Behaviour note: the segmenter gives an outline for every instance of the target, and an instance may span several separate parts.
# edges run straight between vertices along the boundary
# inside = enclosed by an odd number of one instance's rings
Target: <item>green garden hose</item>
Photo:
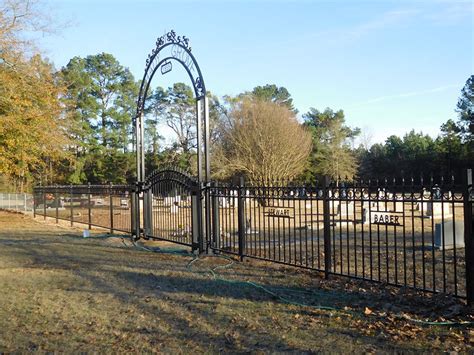
[[[361,316],[361,312],[351,311],[344,309],[335,307],[318,305],[311,305],[294,301],[282,296],[262,285],[251,281],[230,280],[218,275],[215,271],[222,269],[227,269],[232,267],[236,263],[233,259],[229,257],[221,255],[208,255],[207,257],[214,257],[226,260],[230,262],[224,265],[219,265],[213,268],[208,268],[207,272],[211,275],[214,280],[236,285],[248,285],[260,290],[265,293],[287,304],[302,307],[306,307],[319,310],[330,311],[341,313],[349,315]],[[464,321],[460,322],[452,321],[428,321],[416,319],[403,315],[394,315],[395,318],[402,320],[406,320],[420,325],[429,326],[447,326],[456,327],[461,326],[466,327],[474,325],[474,322],[470,321]],[[194,255],[194,257],[191,261],[187,263],[186,268],[191,269],[194,263],[204,258],[181,249],[172,249],[150,248],[140,245],[139,245],[132,240],[132,243],[136,248],[151,252],[164,254],[187,255],[187,256]],[[312,292],[304,290],[290,289],[293,292],[303,292],[312,294]],[[122,236],[122,242],[128,247],[124,241]]]

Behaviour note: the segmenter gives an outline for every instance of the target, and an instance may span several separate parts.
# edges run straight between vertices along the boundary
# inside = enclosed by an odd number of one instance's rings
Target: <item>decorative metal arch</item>
[[[156,47],[149,55],[146,61],[145,72],[142,80],[137,103],[137,111],[133,122],[135,129],[136,140],[137,170],[137,180],[142,184],[145,180],[145,162],[144,139],[144,112],[145,102],[152,80],[159,67],[164,75],[172,69],[171,61],[176,61],[182,65],[188,74],[194,90],[196,102],[196,109],[198,152],[197,162],[198,182],[208,182],[210,175],[209,144],[209,117],[208,100],[206,96],[206,90],[203,77],[199,66],[194,56],[191,51],[188,38],[184,36],[177,36],[174,30],[171,31],[158,38],[156,42]],[[205,173],[203,175],[202,163],[204,153]]]
[[[147,188],[158,184],[161,182],[172,182],[185,188],[190,189],[194,188],[198,186],[197,180],[186,172],[179,169],[175,167],[171,168],[167,168],[160,170],[155,171],[148,176],[145,182]]]

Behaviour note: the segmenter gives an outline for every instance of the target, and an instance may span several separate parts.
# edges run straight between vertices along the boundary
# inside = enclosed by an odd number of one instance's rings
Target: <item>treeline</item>
[[[456,121],[449,119],[441,126],[439,136],[434,139],[427,135],[411,131],[403,137],[391,136],[387,138],[384,144],[375,144],[368,148],[357,150],[360,164],[358,174],[362,176],[382,177],[386,176],[401,177],[418,177],[423,176],[427,177],[431,174],[447,177],[455,177],[459,179],[464,179],[467,168],[474,168],[474,75],[470,75],[462,89],[458,102],[455,107],[458,116]]]
[[[421,176],[427,178],[432,175],[448,177],[464,178],[466,168],[474,168],[474,149],[472,141],[463,142],[462,138],[453,130],[454,122],[449,120],[448,123],[442,126],[440,135],[434,139],[427,135],[411,131],[403,137],[393,136],[388,137],[384,144],[374,144],[368,149],[358,149],[359,163],[358,175],[365,178],[404,177],[408,178],[413,177],[417,178]]]

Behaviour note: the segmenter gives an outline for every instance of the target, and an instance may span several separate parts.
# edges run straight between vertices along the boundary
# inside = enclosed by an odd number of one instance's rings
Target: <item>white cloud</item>
[[[474,2],[470,1],[438,0],[438,3],[442,5],[438,11],[427,12],[424,17],[435,24],[443,25],[458,24],[459,22],[467,17],[471,17],[471,21],[474,21],[473,17],[474,15]]]
[[[462,87],[462,84],[451,84],[423,90],[402,93],[391,95],[387,95],[369,99],[363,102],[354,105],[349,108],[363,106],[384,101],[397,99],[417,96],[428,95],[434,93],[442,92],[449,89]]]
[[[412,9],[408,9],[404,10],[397,10],[386,12],[377,17],[371,20],[353,27],[345,30],[342,34],[352,38],[358,38],[380,29],[388,27],[399,23],[410,18],[412,18],[418,14],[420,10]]]

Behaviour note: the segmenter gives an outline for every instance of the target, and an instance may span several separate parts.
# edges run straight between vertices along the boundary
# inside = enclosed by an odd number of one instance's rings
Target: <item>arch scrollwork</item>
[[[178,36],[173,29],[171,31],[163,35],[156,40],[156,46],[147,57],[146,61],[145,70],[140,89],[137,105],[137,118],[143,113],[145,100],[152,80],[158,68],[172,60],[179,62],[184,68],[190,77],[195,95],[196,100],[205,97],[206,91],[204,81],[200,69],[196,60],[191,51],[189,40],[186,36]]]

